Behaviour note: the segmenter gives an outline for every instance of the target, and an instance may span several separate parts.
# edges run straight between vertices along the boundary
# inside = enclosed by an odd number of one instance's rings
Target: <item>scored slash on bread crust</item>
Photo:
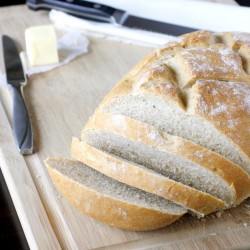
[[[98,112],[89,121],[82,132],[82,141],[90,142],[86,134],[90,129],[95,130],[101,130],[110,132],[115,135],[126,138],[134,143],[139,142],[143,145],[148,146],[149,150],[152,148],[165,153],[167,158],[173,155],[181,160],[181,159],[185,159],[199,166],[199,171],[206,170],[208,175],[213,175],[215,183],[215,178],[219,179],[223,184],[224,188],[228,190],[229,194],[231,189],[232,197],[224,197],[224,201],[230,206],[235,205],[250,196],[250,179],[248,174],[238,166],[225,158],[207,149],[201,147],[192,142],[177,136],[173,136],[163,133],[152,126],[121,115],[115,115]],[[99,135],[100,141],[99,140],[101,146],[101,135]],[[141,159],[146,156],[140,155]],[[107,143],[111,144],[111,140]],[[210,192],[208,188],[206,192]],[[223,195],[219,198],[223,199]],[[128,149],[123,148],[124,151]],[[212,195],[219,195],[215,193]],[[202,180],[204,183],[206,180]],[[192,183],[194,186],[196,183]],[[118,147],[119,145],[114,146]]]
[[[133,186],[154,194],[161,196],[187,208],[201,217],[209,213],[220,210],[226,207],[225,203],[217,198],[208,194],[182,184],[166,177],[154,171],[150,170],[145,167],[115,156],[91,146],[84,142],[81,142],[78,138],[73,138],[71,148],[71,156],[102,173],[123,183]]]
[[[158,229],[172,223],[187,212],[185,209],[170,202],[165,199],[145,192],[118,182],[88,167],[81,162],[64,158],[50,158],[45,161],[48,170],[56,186],[74,207],[87,215],[112,226],[118,227],[122,229],[141,231]]]

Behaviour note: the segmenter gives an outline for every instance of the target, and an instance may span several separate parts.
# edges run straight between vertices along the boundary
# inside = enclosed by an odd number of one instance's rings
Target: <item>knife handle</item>
[[[32,154],[33,152],[33,137],[31,124],[27,109],[22,95],[22,91],[21,90],[22,86],[10,85],[12,86],[13,94],[13,131],[17,146],[18,146],[20,153],[24,155],[27,154]]]
[[[115,23],[119,24],[126,15],[126,12],[122,10],[116,9],[115,8],[97,3],[80,0],[69,0],[65,1],[61,0],[27,0],[26,2],[29,8],[33,10],[44,10],[57,9],[76,16],[81,17],[85,19],[109,23]]]

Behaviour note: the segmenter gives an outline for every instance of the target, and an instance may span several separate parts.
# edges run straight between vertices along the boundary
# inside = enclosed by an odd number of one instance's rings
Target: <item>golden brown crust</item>
[[[176,56],[171,59],[166,63],[174,69],[177,74],[177,78],[180,86],[184,88],[189,86],[193,84],[196,80],[203,79],[231,80],[240,81],[250,81],[249,76],[244,72],[240,56],[235,52],[226,46],[222,44],[215,44],[208,47],[202,48],[198,47],[192,48],[188,48],[177,53]]]
[[[241,32],[225,32],[221,33],[218,33],[217,35],[222,41],[224,43],[228,46],[232,48],[233,50],[238,51],[242,45],[250,45],[250,35],[249,33]]]
[[[200,30],[198,31],[185,34],[179,37],[181,41],[179,42],[181,43],[183,47],[205,47],[210,45],[214,43],[215,42],[215,38],[212,32],[205,30]]]
[[[241,46],[238,52],[241,57],[242,61],[243,68],[244,68],[248,75],[249,73],[250,75],[250,41],[249,44],[245,44]]]
[[[250,179],[248,174],[237,165],[218,154],[180,137],[170,135],[162,132],[152,126],[121,115],[115,115],[97,112],[88,123],[83,131],[83,136],[86,129],[102,129],[127,138],[134,141],[139,141],[142,143],[182,158],[185,158],[207,169],[228,183],[228,184],[236,194],[235,200],[235,204],[239,203],[250,196]]]
[[[181,95],[181,91],[178,86],[176,78],[173,71],[165,64],[160,62],[158,63],[152,63],[147,66],[144,66],[142,70],[138,73],[135,79],[133,86],[133,94],[139,95],[145,93],[149,93],[154,95],[159,96],[167,100],[171,100],[184,109],[184,106]]]
[[[192,87],[192,112],[204,118],[208,121],[212,123],[214,127],[233,141],[235,146],[240,148],[247,156],[250,156],[250,149],[249,145],[250,139],[250,84],[243,82],[227,82],[211,80],[212,81],[204,81],[200,80]]]
[[[51,167],[48,162],[45,162],[50,175],[55,185],[72,205],[81,212],[95,219],[107,224],[123,229],[137,231],[155,230],[166,226],[172,223],[182,216],[182,214],[177,214],[179,215],[165,213],[155,210],[143,207],[104,195],[88,188],[63,175]]]
[[[199,216],[203,216],[209,213],[222,209],[226,207],[225,203],[217,198],[208,194],[187,186],[163,176],[155,173],[152,171],[140,168],[135,165],[131,162],[125,161],[121,159],[113,157],[112,155],[97,149],[83,142],[80,142],[77,138],[73,138],[71,148],[71,156],[102,173],[123,183],[139,188],[145,191],[150,192],[168,199],[193,211],[194,212],[198,213]]]

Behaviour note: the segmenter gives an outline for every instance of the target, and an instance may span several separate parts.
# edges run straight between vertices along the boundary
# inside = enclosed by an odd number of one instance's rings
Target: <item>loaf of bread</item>
[[[71,155],[75,160],[61,159],[47,159],[46,164],[56,186],[77,209],[94,218],[110,225],[131,230],[152,230],[168,225],[189,212],[201,217],[211,213],[236,206],[250,196],[250,33],[214,33],[207,31],[198,31],[178,37],[176,41],[167,43],[164,47],[155,51],[132,69],[103,100],[83,129],[81,139],[73,138],[71,148]],[[116,190],[120,190],[118,198]],[[85,197],[91,197],[91,201]]]

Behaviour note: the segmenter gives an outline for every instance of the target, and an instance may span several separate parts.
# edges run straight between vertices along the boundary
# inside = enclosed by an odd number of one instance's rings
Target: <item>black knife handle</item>
[[[12,86],[13,94],[13,131],[16,142],[17,145],[21,154],[29,154],[33,153],[33,137],[31,124],[27,109],[22,95],[21,88],[23,87],[19,86],[11,85]]]
[[[44,10],[57,9],[76,16],[81,17],[85,19],[103,22],[112,23],[120,23],[123,18],[126,14],[126,12],[109,6],[91,2],[80,0],[67,0],[65,1],[61,0],[27,0],[26,2],[29,8],[33,10]]]

